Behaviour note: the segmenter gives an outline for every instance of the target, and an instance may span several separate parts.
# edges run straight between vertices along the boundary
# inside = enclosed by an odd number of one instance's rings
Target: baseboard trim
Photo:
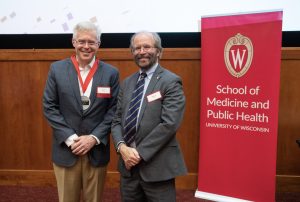
[[[300,176],[294,175],[277,175],[276,178],[276,192],[290,192],[294,193],[298,192],[299,194],[300,186]]]
[[[0,185],[6,185],[39,186],[56,186],[56,182],[53,170],[22,170],[4,169],[0,169]],[[300,176],[284,175],[276,175],[276,192],[299,192],[300,188]],[[176,187],[179,189],[185,189],[196,190],[197,186],[197,173],[188,173],[187,175],[178,177],[176,179]],[[119,187],[119,173],[116,171],[108,171],[106,179],[106,186],[110,188],[115,188]]]
[[[53,170],[18,170],[0,169],[0,185],[11,185],[34,186],[56,186],[56,182]],[[180,189],[196,189],[197,185],[197,173],[190,173],[187,175],[176,178],[176,187]],[[106,186],[110,188],[115,188],[119,187],[119,173],[115,171],[108,171],[106,179]]]

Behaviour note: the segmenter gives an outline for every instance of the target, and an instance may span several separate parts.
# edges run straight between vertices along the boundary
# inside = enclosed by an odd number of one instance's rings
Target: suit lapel
[[[90,99],[91,103],[91,107],[94,103],[96,98],[97,91],[97,87],[100,86],[101,81],[103,76],[103,68],[101,63],[99,62],[98,68],[93,77],[93,81],[91,89]],[[89,110],[91,108],[90,106]]]
[[[137,83],[139,75],[139,72],[136,72],[133,76],[128,82],[128,87],[127,85],[128,92],[131,92],[131,95],[130,93],[126,95],[131,99],[132,93]]]
[[[77,108],[82,112],[81,98],[80,93],[78,78],[78,76],[75,68],[71,60],[67,60],[69,61],[67,62],[69,75],[70,85],[72,89],[74,96],[75,97],[79,107]]]
[[[157,83],[161,77],[161,74],[163,71],[162,67],[159,65],[158,65],[156,70],[155,71],[152,76],[149,84],[145,93],[143,101],[140,112],[138,120],[138,127],[140,122],[140,121],[143,116],[143,115],[148,103],[147,100],[147,95],[152,94],[150,93],[154,91],[153,90]]]
[[[123,92],[124,94],[123,93],[124,99],[124,103],[126,103],[125,108],[125,117],[126,115],[127,114],[130,103],[132,96],[134,90],[139,76],[139,72],[136,72],[128,81],[128,82],[124,88],[125,91]]]

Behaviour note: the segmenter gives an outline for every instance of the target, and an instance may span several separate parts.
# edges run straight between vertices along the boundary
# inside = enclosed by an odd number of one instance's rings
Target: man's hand
[[[71,149],[74,154],[77,155],[82,156],[86,154],[97,142],[96,139],[89,135],[85,135],[81,136],[77,137],[79,138],[74,139],[74,143],[71,145]]]
[[[127,145],[122,143],[120,146],[120,150],[119,151],[125,163],[126,169],[130,170],[133,166],[137,165],[141,160],[141,158],[139,154],[135,148],[128,147]]]

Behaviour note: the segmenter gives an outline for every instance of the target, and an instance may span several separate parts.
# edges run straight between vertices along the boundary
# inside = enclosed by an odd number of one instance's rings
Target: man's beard
[[[158,57],[157,59],[154,55],[150,54],[147,54],[150,56],[145,56],[137,57],[136,55],[135,60],[135,64],[136,62],[137,66],[141,67],[139,68],[143,70],[148,70],[150,68],[156,63],[157,63]],[[140,60],[144,58],[149,61],[147,63],[147,64],[140,61]]]

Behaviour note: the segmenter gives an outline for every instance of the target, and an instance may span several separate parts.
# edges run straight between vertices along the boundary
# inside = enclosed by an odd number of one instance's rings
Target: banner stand
[[[282,11],[264,11],[249,13],[202,17],[201,22],[201,72],[200,123],[198,185],[195,197],[216,201],[257,201],[275,201],[276,173],[277,141],[280,76],[282,28]]]
[[[224,196],[210,193],[200,191],[196,190],[195,195],[196,198],[201,198],[207,200],[217,201],[228,202],[250,202],[252,201],[246,200],[244,200],[231,197]]]

